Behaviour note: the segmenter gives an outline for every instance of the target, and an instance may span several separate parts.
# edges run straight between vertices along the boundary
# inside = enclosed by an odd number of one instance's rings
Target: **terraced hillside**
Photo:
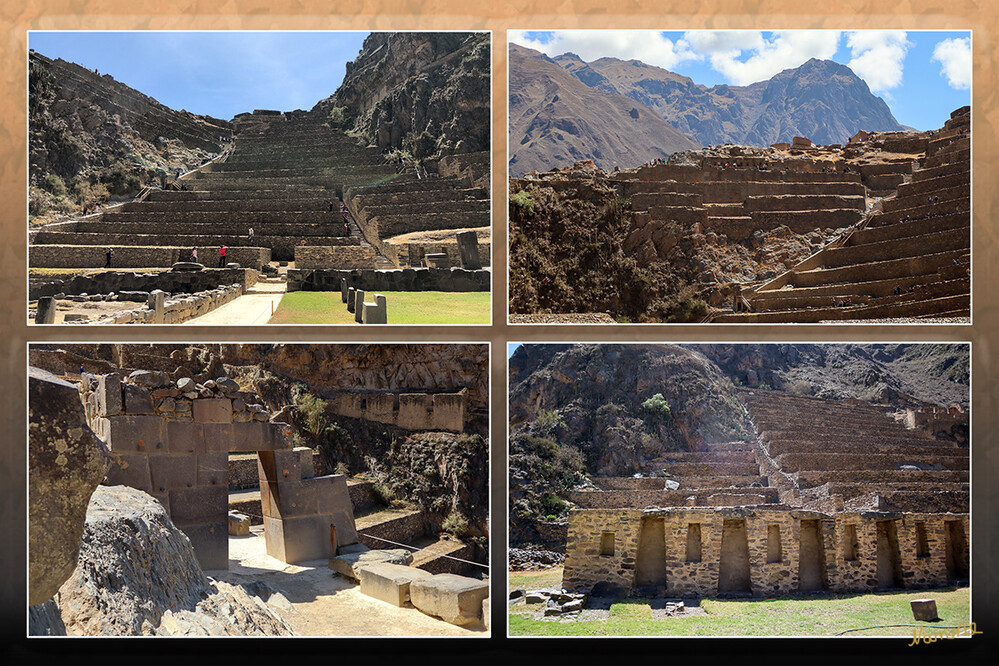
[[[956,114],[927,145],[925,160],[908,175],[902,175],[896,190],[845,235],[776,279],[744,294],[746,311],[718,316],[714,321],[735,323],[781,321],[810,322],[829,320],[911,317],[970,317],[970,138],[968,134],[970,114]]]
[[[969,317],[970,308],[970,108],[957,109],[941,131],[865,133],[846,146],[776,145],[771,147],[725,146],[675,154],[666,162],[609,174],[584,161],[569,169],[510,180],[511,306],[512,315],[602,312],[636,321],[794,322],[905,317]]]

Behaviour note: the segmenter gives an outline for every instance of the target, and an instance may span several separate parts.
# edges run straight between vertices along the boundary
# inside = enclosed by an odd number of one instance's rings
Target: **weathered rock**
[[[264,601],[250,594],[243,587],[207,578],[199,567],[189,540],[169,519],[161,505],[146,493],[122,486],[99,488],[94,494],[88,511],[79,566],[54,598],[67,635],[187,635],[191,636],[292,635],[291,629]],[[46,628],[36,626],[41,634]]]
[[[75,569],[88,504],[91,494],[103,478],[109,466],[110,458],[107,449],[88,426],[77,387],[43,370],[30,367],[29,375],[29,604],[38,604],[50,599]]]

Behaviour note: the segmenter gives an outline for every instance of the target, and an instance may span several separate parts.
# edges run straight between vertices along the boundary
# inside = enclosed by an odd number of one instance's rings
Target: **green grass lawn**
[[[588,621],[558,621],[535,619],[540,606],[518,603],[509,608],[509,635],[515,636],[831,636],[844,630],[879,625],[918,625],[929,631],[936,627],[966,625],[970,622],[970,591],[968,587],[925,591],[897,591],[872,594],[835,595],[831,594],[771,599],[730,599],[702,598],[700,604],[706,615],[654,620],[646,599],[619,599],[611,605],[608,619]],[[558,567],[544,571],[510,572],[509,589],[535,589],[560,585],[562,569]],[[934,598],[941,621],[936,623],[914,622],[909,604],[912,599]],[[914,630],[910,626],[849,632],[845,637],[872,636],[899,636],[911,640]]]
[[[387,316],[389,324],[490,324],[490,292],[387,292],[380,292],[387,298]],[[354,314],[348,312],[339,292],[317,292],[299,291],[285,294],[268,324],[354,324]]]

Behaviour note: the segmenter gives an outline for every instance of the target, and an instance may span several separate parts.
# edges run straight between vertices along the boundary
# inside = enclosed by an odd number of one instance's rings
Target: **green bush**
[[[56,196],[63,196],[66,194],[67,190],[65,183],[62,178],[53,173],[48,173],[42,178],[41,188]]]
[[[449,533],[458,538],[462,538],[468,535],[469,531],[469,527],[468,520],[461,514],[453,510],[443,522],[441,526],[442,531]]]
[[[297,406],[305,424],[305,428],[308,433],[317,438],[325,433],[328,422],[328,419],[326,415],[327,403],[310,392],[307,392],[302,394],[298,401]]]
[[[642,407],[647,411],[661,418],[668,418],[671,414],[671,409],[668,402],[661,393],[657,393],[642,403]]]
[[[532,196],[525,190],[521,190],[510,196],[510,203],[516,207],[524,217],[530,217],[534,215],[535,209],[535,202]]]

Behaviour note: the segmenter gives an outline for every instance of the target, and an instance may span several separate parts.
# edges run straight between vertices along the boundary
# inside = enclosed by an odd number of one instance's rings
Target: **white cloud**
[[[836,52],[840,36],[840,31],[816,30],[776,31],[768,38],[760,31],[694,31],[685,33],[683,39],[695,52],[707,55],[713,69],[722,74],[730,84],[745,85],[768,79],[783,70],[797,67],[812,58],[831,59]]]
[[[672,70],[683,61],[701,59],[699,55],[691,51],[689,44],[683,40],[672,41],[658,32],[634,30],[563,30],[550,33],[551,39],[545,43],[523,31],[508,31],[508,41],[525,47],[537,50],[551,57],[572,51],[587,63],[603,57],[612,57],[624,60],[636,59],[647,64]]]
[[[966,38],[956,38],[943,40],[935,46],[931,60],[942,63],[941,75],[946,77],[950,86],[955,89],[970,89],[972,77],[972,62],[970,37]]]
[[[847,32],[847,45],[850,49],[852,58],[846,65],[867,83],[872,92],[883,92],[899,86],[902,81],[904,60],[909,48],[914,45],[908,39],[905,31],[872,31]]]

